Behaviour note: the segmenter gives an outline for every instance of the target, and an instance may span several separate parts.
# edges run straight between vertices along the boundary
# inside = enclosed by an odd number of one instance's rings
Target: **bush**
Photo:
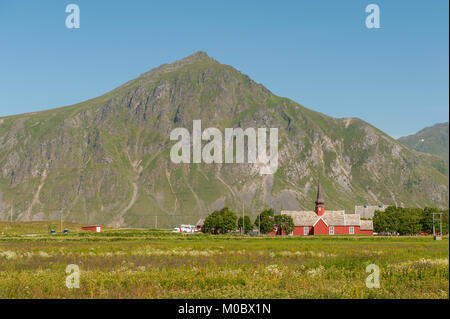
[[[219,211],[215,211],[208,216],[205,220],[204,225],[205,232],[208,232],[214,234],[221,234],[229,232],[235,230],[236,226],[237,218],[235,213],[228,209],[228,207],[224,207]]]
[[[247,233],[253,230],[253,224],[250,219],[249,216],[244,216],[244,219],[241,215],[238,220],[238,228],[242,231],[240,232],[244,231],[244,233]]]
[[[274,210],[272,209],[267,209],[263,211],[262,211],[255,221],[255,226],[259,228],[260,226],[260,231],[262,234],[266,234],[272,231],[273,231],[274,225]]]
[[[294,223],[292,217],[287,215],[278,215],[274,217],[274,222],[277,228],[278,229],[282,229],[286,235],[288,235],[293,232],[294,228]]]

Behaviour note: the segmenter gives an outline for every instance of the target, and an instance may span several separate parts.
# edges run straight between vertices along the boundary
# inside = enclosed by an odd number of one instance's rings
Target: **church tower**
[[[315,207],[315,211],[318,216],[322,216],[324,214],[325,210],[324,205],[324,201],[322,197],[322,194],[320,184],[320,180],[318,183],[317,198],[315,202],[316,206]]]

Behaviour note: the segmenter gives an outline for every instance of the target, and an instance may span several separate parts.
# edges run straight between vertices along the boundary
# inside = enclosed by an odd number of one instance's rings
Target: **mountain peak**
[[[219,62],[210,57],[206,52],[202,51],[198,51],[194,53],[181,59],[169,64],[163,64],[158,67],[147,72],[140,76],[145,78],[157,74],[175,71],[176,70],[184,66],[196,63],[219,63]]]
[[[210,57],[206,52],[202,51],[198,51],[194,53],[174,63],[176,63],[183,62],[187,64],[187,63],[204,62],[202,61],[209,62],[217,62],[217,61]]]
[[[193,57],[206,58],[210,58],[206,52],[204,51],[198,51],[189,56],[187,57]]]

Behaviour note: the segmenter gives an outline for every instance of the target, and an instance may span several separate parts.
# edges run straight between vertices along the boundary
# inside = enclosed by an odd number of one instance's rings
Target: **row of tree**
[[[256,228],[264,235],[273,231],[283,232],[287,234],[291,233],[294,228],[294,224],[292,218],[286,215],[275,215],[273,209],[267,209],[261,212],[256,218],[254,222],[252,222],[249,216],[242,216],[238,218],[236,214],[227,207],[225,207],[220,210],[215,211],[206,218],[204,222],[204,231],[213,234],[222,234],[234,231],[238,229],[242,232],[248,233]]]
[[[373,221],[374,231],[378,233],[396,234],[403,235],[414,235],[420,233],[427,233],[431,234],[433,231],[433,213],[442,213],[442,230],[444,234],[449,234],[449,210],[442,210],[427,207],[423,209],[419,208],[409,208],[390,206],[383,212],[379,211],[375,211]],[[439,215],[435,215],[435,223],[436,231],[440,232]]]
[[[414,235],[420,233],[427,233],[431,234],[433,231],[433,213],[442,213],[442,230],[444,234],[449,234],[449,210],[442,210],[427,207],[423,209],[417,208],[409,208],[390,206],[384,212],[380,211],[375,211],[373,221],[374,231],[380,233],[406,235]],[[239,229],[241,232],[248,233],[256,228],[263,234],[273,232],[289,234],[294,230],[294,224],[292,218],[286,215],[275,215],[273,209],[267,209],[261,212],[256,218],[253,223],[249,216],[242,216],[238,218],[236,214],[227,207],[225,207],[220,210],[215,211],[206,218],[204,224],[204,231],[213,234],[222,234],[231,232]],[[435,225],[436,231],[440,231],[439,216],[436,216]]]

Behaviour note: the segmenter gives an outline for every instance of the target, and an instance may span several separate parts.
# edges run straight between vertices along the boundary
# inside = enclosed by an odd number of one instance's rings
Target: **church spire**
[[[316,205],[323,205],[324,203],[324,201],[322,197],[322,193],[320,184],[320,180],[319,179],[317,193],[317,197],[316,202],[315,200]]]
[[[317,198],[315,202],[316,205],[315,210],[316,214],[320,216],[323,215],[324,211],[324,201],[322,197],[322,193],[320,184],[320,180],[319,179],[317,193]]]

